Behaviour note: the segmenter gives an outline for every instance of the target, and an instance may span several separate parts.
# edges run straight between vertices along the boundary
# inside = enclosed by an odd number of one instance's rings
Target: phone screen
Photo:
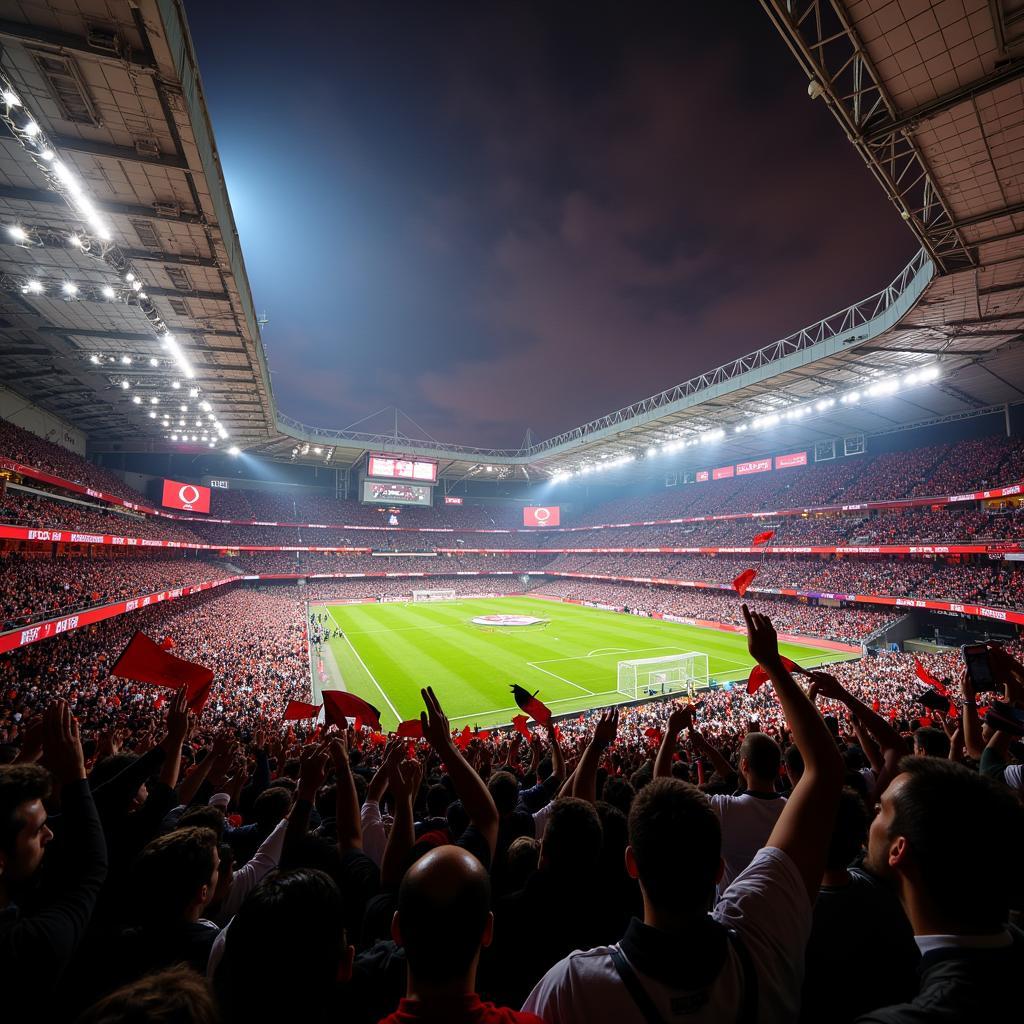
[[[988,649],[983,645],[968,645],[963,648],[963,656],[968,676],[976,692],[990,691],[998,689],[992,672]]]

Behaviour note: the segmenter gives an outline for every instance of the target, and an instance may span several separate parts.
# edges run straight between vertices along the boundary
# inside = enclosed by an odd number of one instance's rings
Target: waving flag
[[[422,726],[419,719],[413,719],[404,721],[400,723],[396,731],[396,736],[403,738],[419,739],[423,737]]]
[[[284,712],[283,717],[283,721],[315,719],[318,715],[322,706],[314,705],[310,703],[294,700],[289,700]]]
[[[761,665],[755,665],[748,678],[747,690],[748,694],[753,694],[770,678],[768,673]],[[783,665],[789,672],[794,673],[808,675],[809,673],[796,663],[786,657],[780,656],[780,659]]]
[[[158,644],[141,632],[136,632],[112,669],[110,674],[137,681],[175,689],[185,688],[189,710],[197,713],[201,712],[210,694],[214,674],[213,670],[201,665],[183,660],[168,653]]]
[[[757,575],[756,569],[748,568],[739,574],[732,582],[733,587],[741,598],[744,596],[747,590]]]
[[[324,700],[325,720],[336,725],[341,729],[347,728],[347,717],[358,717],[375,730],[381,730],[380,713],[377,708],[353,694],[346,691],[334,690],[323,690],[322,695]]]
[[[518,715],[513,718],[512,723],[515,730],[519,733],[528,741],[532,738],[529,730],[527,726],[528,718],[524,715]]]
[[[914,662],[916,675],[920,680],[933,688],[940,696],[948,696],[947,689],[944,684],[931,674],[927,670],[915,655]]]
[[[517,684],[512,684],[512,691],[516,704],[526,714],[543,725],[547,724],[551,718],[551,710],[536,697],[536,693],[532,695],[522,687]]]
[[[762,544],[767,544],[775,535],[775,530],[769,530],[757,534],[752,541],[752,546],[758,546]]]

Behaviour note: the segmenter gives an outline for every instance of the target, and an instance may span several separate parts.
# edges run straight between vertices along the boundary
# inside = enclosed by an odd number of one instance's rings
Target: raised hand
[[[421,726],[424,737],[434,749],[440,752],[454,746],[451,734],[449,722],[442,709],[431,687],[420,690],[427,711],[420,713]]]
[[[603,746],[608,746],[615,740],[619,721],[619,709],[617,706],[602,712],[594,732],[594,741]]]
[[[820,696],[839,701],[846,695],[846,691],[836,677],[823,671],[815,671],[810,674],[811,684],[807,694],[812,703]]]
[[[694,709],[692,705],[676,705],[670,715],[666,727],[668,733],[677,734],[683,730],[693,725],[694,715]]]
[[[389,788],[396,801],[407,801],[410,805],[414,801],[422,780],[423,772],[423,765],[416,759],[400,760],[396,758],[390,766],[389,775]]]
[[[166,732],[163,745],[169,754],[172,750],[179,750],[187,737],[191,726],[189,708],[188,710],[186,689],[183,685],[175,693],[168,706],[166,718]]]
[[[314,744],[305,745],[300,756],[299,773],[299,779],[297,793],[299,799],[313,802],[317,792],[325,780],[328,760],[327,744]]]
[[[43,760],[45,765],[61,785],[86,778],[84,756],[80,740],[79,726],[66,701],[58,699],[49,706],[44,713],[42,727]]]
[[[779,655],[777,635],[769,616],[756,612],[751,612],[744,602],[742,609],[748,630],[748,650],[751,656],[761,665],[767,667],[779,664]]]

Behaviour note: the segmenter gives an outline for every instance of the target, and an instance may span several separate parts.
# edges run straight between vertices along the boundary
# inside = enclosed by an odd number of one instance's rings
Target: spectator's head
[[[218,836],[213,830],[201,827],[190,827],[176,830],[152,841],[145,847],[135,864],[133,875],[136,907],[141,920],[146,923],[159,924],[197,920],[213,898],[219,875]]]
[[[500,816],[506,817],[514,811],[517,805],[519,797],[519,786],[517,780],[510,772],[499,771],[492,774],[488,782],[488,788],[494,801]]]
[[[576,798],[559,798],[554,803],[541,840],[540,865],[541,869],[563,879],[580,881],[590,877],[598,862],[602,841],[602,832],[599,818],[595,809],[590,803]]]
[[[268,834],[287,816],[292,804],[292,795],[289,789],[276,784],[260,793],[254,802],[252,812],[255,824],[260,832]]]
[[[724,867],[721,855],[721,827],[707,797],[693,786],[677,779],[655,779],[636,796],[629,818],[629,846],[626,852],[626,868],[630,876],[639,880],[644,899],[646,920],[664,927],[706,911]]]
[[[449,989],[464,991],[464,985],[475,985],[475,971],[481,949],[490,944],[493,930],[493,916],[490,911],[490,883],[488,873],[474,856],[461,848],[449,845],[434,850],[422,857],[408,870],[400,886],[397,909],[392,922],[392,938],[405,949],[408,963],[410,993],[439,993]]]
[[[429,787],[426,798],[427,816],[433,818],[440,818],[445,817],[451,798],[450,792],[444,785],[436,784]]]
[[[25,764],[0,767],[0,898],[7,902],[3,895],[10,887],[31,877],[40,865],[47,844],[53,835],[46,823],[47,813],[43,805],[50,792],[50,775],[43,767]]]
[[[94,766],[89,776],[91,788],[95,789],[109,781],[135,763],[137,756],[128,752],[124,752],[105,757]],[[146,784],[142,783],[136,792],[132,794],[127,809],[131,811],[138,810],[146,801],[148,797],[148,790]]]
[[[773,789],[778,775],[781,756],[779,745],[769,736],[760,732],[751,732],[744,739],[739,750],[739,764],[740,772],[746,781],[748,789]]]
[[[509,846],[506,859],[506,883],[509,890],[517,890],[523,887],[530,876],[536,871],[539,862],[540,842],[534,838],[525,836],[518,836]]]
[[[921,756],[941,758],[948,758],[950,745],[947,735],[941,730],[931,727],[920,727],[913,733],[913,750],[915,756]]]
[[[335,783],[330,783],[320,788],[315,797],[315,807],[321,819],[330,819],[335,817],[336,813],[337,787]]]
[[[337,885],[325,872],[306,868],[270,874],[247,898],[226,931],[223,955],[214,974],[214,986],[228,1021],[287,1019],[295,1014],[295,1000],[300,997],[310,1019],[318,1019],[337,982],[350,978],[354,951],[347,942],[343,923],[343,901]]]
[[[899,889],[901,900],[915,931],[948,934],[995,931],[1002,927],[1008,914],[1009,886],[998,874],[999,866],[1019,864],[1024,856],[1024,812],[1005,786],[947,759],[910,757],[900,761],[899,772],[882,795],[879,813],[870,827],[868,864],[875,873],[894,878]]]
[[[803,758],[798,748],[794,745],[790,745],[786,750],[784,754],[784,762],[787,775],[791,786],[795,786],[802,776],[804,771],[804,765]]]
[[[624,815],[628,816],[631,805],[636,793],[632,784],[625,779],[614,777],[607,780],[602,793],[602,799],[616,808]]]
[[[218,1024],[219,1018],[213,999],[205,982],[196,972],[184,965],[144,976],[107,996],[78,1018],[77,1024]]]
[[[212,829],[217,835],[219,840],[222,837],[225,825],[224,814],[214,805],[198,805],[186,809],[178,820],[176,828],[195,827],[202,827]]]
[[[826,869],[834,871],[840,871],[850,866],[862,851],[867,838],[868,824],[867,810],[861,796],[851,788],[847,787],[842,791],[826,861]]]

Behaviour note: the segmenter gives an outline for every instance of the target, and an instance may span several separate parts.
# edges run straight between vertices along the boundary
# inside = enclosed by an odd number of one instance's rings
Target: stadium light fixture
[[[101,290],[103,297],[109,300],[114,299],[116,294],[113,288],[109,285],[105,285]]]
[[[171,434],[171,440],[175,442],[179,439],[177,434]]]
[[[37,280],[28,280],[26,287],[28,292],[35,294],[41,294],[44,290],[43,285]]]
[[[11,225],[6,228],[8,233],[12,239],[18,242],[22,242],[28,240],[28,233],[23,228],[18,225]]]
[[[127,365],[131,365],[132,361],[131,357],[126,354],[122,355],[120,360],[122,364]]]
[[[179,390],[181,386],[180,382],[176,380],[174,382],[173,380],[171,385],[173,390]]]
[[[98,364],[101,362],[101,358],[98,354],[94,353],[90,357],[90,362],[94,364]]]
[[[40,131],[39,125],[33,120],[29,120],[24,126],[21,131],[30,138],[34,138]]]
[[[133,403],[137,405],[142,403],[142,399],[139,395],[135,395],[132,399]]]
[[[148,415],[150,419],[156,419],[157,415],[155,411],[150,411]]]
[[[78,291],[78,287],[73,282],[67,281],[62,285],[62,289],[65,294],[69,296],[74,296]]]
[[[149,360],[150,367],[155,368],[159,366],[159,360],[152,356]]]
[[[158,396],[154,396],[150,398],[150,400],[151,404],[155,405],[159,404],[160,400]]]
[[[198,397],[199,393],[199,389],[197,387],[193,387],[189,389],[189,397],[194,399]]]
[[[4,102],[7,106],[12,108],[21,106],[21,99],[12,90],[8,89],[3,91],[2,96]]]
[[[238,446],[233,445],[228,448],[228,454],[233,456],[237,456],[240,454],[240,450]]]
[[[126,379],[121,380],[121,389],[126,390],[130,388],[130,382]]]
[[[646,454],[647,458],[652,458],[656,456],[658,452],[657,448],[652,446],[647,449]]]

